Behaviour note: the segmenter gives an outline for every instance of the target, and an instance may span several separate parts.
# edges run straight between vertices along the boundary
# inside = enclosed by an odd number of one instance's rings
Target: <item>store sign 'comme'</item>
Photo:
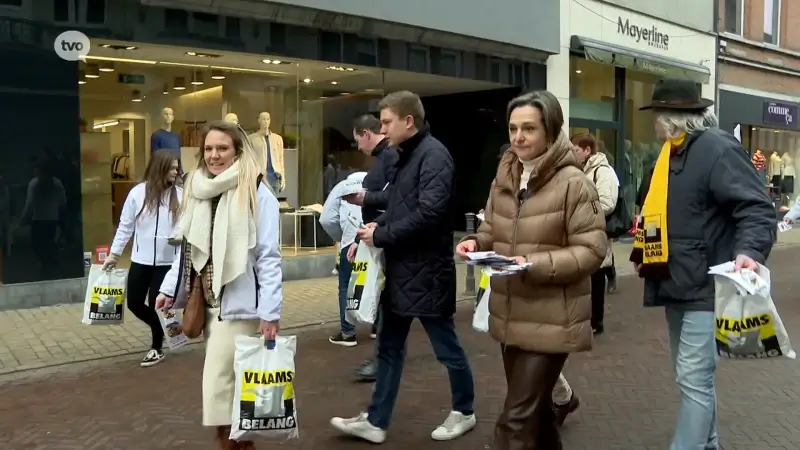
[[[648,46],[664,50],[669,50],[669,34],[659,31],[658,27],[654,25],[649,26],[633,23],[628,18],[624,19],[619,15],[617,25],[617,33],[633,39],[638,43],[644,41]]]

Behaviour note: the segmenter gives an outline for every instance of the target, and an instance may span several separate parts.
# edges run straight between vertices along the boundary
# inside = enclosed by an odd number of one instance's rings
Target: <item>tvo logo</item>
[[[89,38],[82,32],[74,30],[70,30],[61,33],[56,38],[54,42],[54,49],[57,55],[61,58],[68,61],[79,61],[89,54],[91,46]]]

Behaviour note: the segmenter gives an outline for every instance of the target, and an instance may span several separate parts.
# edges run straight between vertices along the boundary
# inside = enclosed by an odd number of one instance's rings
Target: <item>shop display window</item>
[[[751,160],[766,188],[776,196],[780,196],[782,206],[789,206],[795,201],[800,184],[797,177],[797,161],[800,156],[800,132],[742,125],[742,143],[751,156]]]
[[[72,239],[82,240],[84,253],[91,254],[108,244],[115,230],[127,194],[141,179],[152,150],[171,149],[179,156],[183,170],[195,169],[201,150],[201,136],[206,125],[215,120],[237,121],[246,132],[257,151],[271,155],[272,169],[281,174],[282,181],[278,196],[286,210],[323,203],[326,175],[333,173],[333,181],[340,181],[353,172],[368,169],[372,158],[358,151],[352,133],[352,121],[356,116],[367,113],[378,114],[377,105],[386,92],[409,89],[423,96],[491,90],[507,86],[496,83],[314,61],[294,60],[256,55],[124,42],[105,41],[92,46],[92,51],[85,61],[79,63],[80,121],[80,200],[83,219],[82,226],[72,229]]]

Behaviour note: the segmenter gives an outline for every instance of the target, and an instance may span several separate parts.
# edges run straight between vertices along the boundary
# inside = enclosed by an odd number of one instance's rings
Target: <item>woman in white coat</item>
[[[173,233],[177,220],[182,193],[181,189],[175,186],[179,166],[177,158],[169,150],[160,150],[153,153],[146,167],[143,181],[132,188],[127,196],[122,210],[118,227],[104,266],[107,270],[115,267],[128,242],[133,238],[131,261],[127,282],[127,308],[139,319],[151,328],[152,346],[141,361],[141,367],[150,367],[162,361],[165,355],[163,351],[164,332],[155,309],[156,299],[163,281],[178,253],[178,248],[169,243],[168,239]]]
[[[619,192],[619,181],[605,154],[597,151],[597,141],[593,134],[587,132],[571,137],[577,158],[583,165],[584,173],[593,181],[599,196],[599,206],[607,217],[615,210]],[[604,330],[604,309],[606,286],[606,280],[613,265],[613,252],[611,239],[609,239],[606,251],[606,255],[600,269],[591,276],[591,292],[592,312],[591,323],[594,334],[601,334]]]
[[[180,262],[174,263],[160,288],[159,307],[170,308],[179,283],[187,283],[186,279],[179,279],[179,273],[197,275],[202,286],[206,304],[205,336],[206,352],[203,373],[203,425],[216,428],[217,443],[220,449],[254,450],[252,441],[229,441],[234,391],[234,357],[236,336],[261,333],[267,341],[274,340],[279,328],[282,299],[281,257],[278,238],[279,206],[276,197],[267,185],[261,182],[263,165],[244,132],[237,124],[221,121],[209,124],[202,138],[203,146],[199,152],[197,166],[189,175],[184,186],[184,199],[177,235],[184,239],[184,270],[180,271]]]

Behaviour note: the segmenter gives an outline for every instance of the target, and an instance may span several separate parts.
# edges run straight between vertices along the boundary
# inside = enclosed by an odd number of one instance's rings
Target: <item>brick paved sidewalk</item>
[[[135,357],[127,357],[0,377],[0,447],[4,450],[84,450],[212,449],[209,432],[200,426],[200,375],[203,352],[198,347],[173,355],[156,367],[141,370]],[[608,298],[606,334],[596,340],[594,352],[571,356],[565,372],[582,401],[582,408],[564,424],[565,450],[666,449],[673,427],[678,395],[669,366],[663,311],[642,308],[640,281],[629,276],[621,281],[618,293]],[[472,434],[453,442],[432,443],[428,434],[448,414],[449,391],[445,369],[434,358],[425,334],[418,325],[413,330],[400,394],[388,441],[382,448],[397,450],[410,448],[485,449],[489,444],[493,423],[500,411],[505,389],[498,346],[486,335],[471,331],[469,306],[465,303],[457,316],[461,339],[470,357],[476,381],[478,426]],[[779,360],[766,362],[720,362],[719,374],[720,430],[725,450],[800,449],[800,382],[795,361]],[[263,443],[260,449],[319,450],[368,449],[372,446],[337,436],[327,423],[331,416],[356,414],[368,401],[371,386],[349,382],[348,373],[371,351],[367,345],[349,349],[331,346],[325,339],[330,329],[300,332],[297,377],[301,440],[284,443]],[[794,300],[800,289],[800,278],[794,274],[798,259],[793,252],[777,252],[772,259],[774,295],[782,317],[796,345],[800,345],[800,303]]]

